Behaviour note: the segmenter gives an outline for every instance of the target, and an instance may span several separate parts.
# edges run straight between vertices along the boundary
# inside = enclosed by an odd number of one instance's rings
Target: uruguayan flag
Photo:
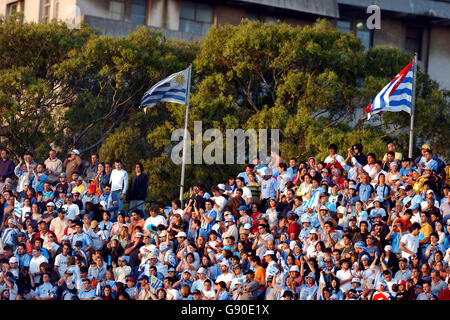
[[[384,111],[398,112],[405,111],[411,114],[411,100],[412,94],[413,72],[413,62],[411,61],[404,69],[379,92],[371,104],[368,105],[365,110],[368,115],[368,119],[370,119],[371,115]]]
[[[306,207],[311,209],[317,206],[318,200],[319,200],[319,196],[320,192],[315,192],[311,197],[304,205]]]
[[[15,200],[14,207],[14,214],[19,218],[21,217],[22,213],[22,207],[19,201],[18,202],[16,198]]]
[[[153,107],[156,103],[161,101],[166,102],[172,102],[182,104],[186,104],[186,99],[188,87],[188,81],[189,77],[190,67],[184,70],[173,74],[157,83],[145,93],[141,101],[141,106],[146,107]]]
[[[152,276],[150,282],[150,287],[155,291],[164,286],[163,282],[155,276]]]

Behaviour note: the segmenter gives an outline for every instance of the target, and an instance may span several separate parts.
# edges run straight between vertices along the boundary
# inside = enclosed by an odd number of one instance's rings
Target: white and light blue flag
[[[320,196],[320,192],[316,192],[309,198],[304,205],[307,209],[308,208],[312,209],[317,206]]]
[[[162,80],[157,83],[147,91],[144,95],[141,100],[140,106],[147,108],[153,107],[156,103],[161,102],[171,102],[181,104],[186,104],[186,99],[188,88],[188,81],[189,77],[190,67],[182,71],[173,74]]]
[[[368,121],[372,115],[384,111],[398,112],[405,111],[411,114],[412,85],[413,83],[413,61],[412,61],[398,74],[379,92],[371,104],[368,105],[365,110],[368,116]]]

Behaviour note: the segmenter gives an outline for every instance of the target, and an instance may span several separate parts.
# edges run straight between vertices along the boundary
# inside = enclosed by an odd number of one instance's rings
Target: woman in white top
[[[269,202],[269,207],[266,211],[265,215],[268,217],[268,221],[270,228],[271,229],[278,225],[278,212],[276,208],[277,204],[277,201],[274,199],[270,199]]]
[[[300,185],[297,191],[296,195],[302,197],[304,201],[308,200],[311,196],[310,193],[312,188],[311,177],[308,173],[304,176],[304,180]]]

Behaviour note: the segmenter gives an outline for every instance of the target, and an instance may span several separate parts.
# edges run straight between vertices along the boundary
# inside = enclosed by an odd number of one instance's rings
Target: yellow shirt
[[[430,234],[433,232],[433,228],[432,227],[429,223],[426,223],[421,225],[420,233],[424,234],[425,239],[426,238],[429,238]]]
[[[87,189],[82,183],[81,185],[73,187],[72,192],[72,193],[77,192],[79,192],[81,196],[82,194],[83,196],[83,194]]]

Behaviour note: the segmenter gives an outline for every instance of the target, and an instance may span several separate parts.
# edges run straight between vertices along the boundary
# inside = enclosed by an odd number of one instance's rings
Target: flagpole
[[[409,146],[408,157],[412,159],[413,153],[413,140],[414,122],[415,102],[416,85],[416,81],[417,61],[417,53],[414,54],[413,71],[413,77],[412,90],[411,105],[410,126]]]
[[[183,208],[183,197],[184,189],[185,169],[186,157],[187,141],[188,125],[189,103],[190,90],[191,82],[191,74],[192,64],[190,64],[189,67],[188,77],[188,81],[187,84],[188,84],[186,100],[186,108],[185,123],[185,127],[183,141],[183,146],[182,167],[181,173],[180,188],[180,194],[179,198],[181,203],[181,208]]]

